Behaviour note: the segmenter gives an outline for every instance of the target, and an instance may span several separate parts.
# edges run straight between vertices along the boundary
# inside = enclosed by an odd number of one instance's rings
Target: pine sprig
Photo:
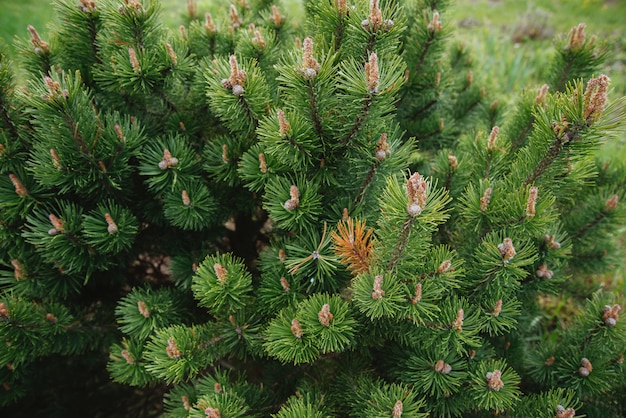
[[[337,232],[333,231],[331,235],[334,242],[335,253],[340,257],[342,263],[354,274],[364,273],[369,270],[369,260],[372,255],[373,244],[372,237],[373,229],[366,228],[366,221],[361,221],[357,218],[353,219],[349,217],[344,221],[340,221],[337,226]]]
[[[209,309],[213,314],[220,315],[231,314],[245,307],[248,302],[249,294],[252,289],[252,278],[242,260],[230,254],[208,255],[199,266],[192,283],[192,290],[200,305]]]

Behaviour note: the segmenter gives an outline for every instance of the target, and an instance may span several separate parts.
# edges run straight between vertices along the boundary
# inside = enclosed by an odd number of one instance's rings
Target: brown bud
[[[450,373],[451,369],[451,366],[443,361],[441,358],[436,364],[435,363],[434,369],[437,373],[446,374]]]
[[[376,146],[376,151],[375,155],[377,160],[382,161],[387,158],[390,154],[389,147],[390,149],[390,147],[387,141],[387,134],[383,133],[380,138]]]
[[[176,65],[177,63],[177,57],[175,52],[173,49],[173,48],[170,43],[166,43],[166,47],[168,54],[169,55],[173,65]]]
[[[418,172],[414,172],[407,181],[406,187],[408,199],[408,206],[407,211],[410,216],[414,217],[420,214],[424,208],[426,204],[428,184]]]
[[[205,19],[204,28],[207,34],[210,35],[215,34],[217,31],[217,27],[214,22],[210,13],[207,12],[205,15]]]
[[[443,274],[448,272],[449,271],[450,271],[452,263],[451,264],[451,260],[444,260],[439,266],[437,269],[437,271],[439,274]]]
[[[462,331],[462,327],[464,318],[464,311],[463,309],[459,309],[457,313],[457,316],[455,320],[452,325],[452,328],[459,332]]]
[[[228,154],[228,148],[227,144],[223,144],[222,147],[222,160],[224,164],[230,163],[229,162],[230,160]]]
[[[187,8],[189,16],[190,19],[193,20],[197,18],[197,4],[196,0],[187,0]]]
[[[107,232],[110,234],[114,234],[118,232],[118,227],[116,223],[114,221],[109,213],[105,213],[104,216],[106,221],[108,225],[107,228]]]
[[[567,45],[565,48],[569,50],[575,51],[579,51],[584,44],[585,40],[585,36],[584,29],[586,25],[583,23],[571,28],[569,40]]]
[[[80,0],[81,5],[80,9],[81,11],[86,13],[88,12],[92,12],[96,10],[96,5],[94,0]]]
[[[254,31],[254,38],[252,39],[252,43],[256,45],[261,49],[264,49],[266,45],[266,43],[259,30],[258,29]]]
[[[381,275],[376,275],[374,279],[373,287],[373,291],[371,295],[372,299],[377,300],[378,300],[382,299],[385,294],[385,292],[382,288],[383,280],[383,276]]]
[[[329,304],[324,304],[322,308],[318,314],[318,319],[320,323],[321,324],[326,327],[330,326],[330,321],[333,319],[334,315],[330,312],[330,308]]]
[[[428,31],[432,33],[436,33],[440,31],[442,27],[442,25],[439,19],[440,17],[439,13],[436,10],[433,14],[432,20],[428,23],[427,28]]]
[[[607,93],[610,82],[609,76],[604,75],[598,76],[600,77],[590,79],[587,84],[584,97],[584,117],[589,124],[595,122],[600,116],[604,110],[608,99]]]
[[[215,263],[213,267],[214,267],[214,271],[217,277],[218,282],[223,285],[226,283],[228,272],[225,267],[218,263]]]
[[[146,318],[150,317],[150,312],[145,302],[143,301],[138,301],[137,305],[138,309],[138,310],[143,317]]]
[[[348,7],[347,0],[335,0],[335,3],[340,16],[344,17],[347,16],[348,12]]]
[[[281,26],[282,22],[282,17],[277,8],[275,5],[272,5],[272,17],[271,15],[270,20],[274,25],[278,26]]]
[[[230,25],[235,29],[239,28],[241,26],[242,22],[242,21],[238,14],[237,10],[235,6],[231,4],[230,7],[229,17],[230,19]]]
[[[172,337],[171,336],[168,340],[168,345],[166,348],[166,352],[168,356],[169,357],[173,359],[178,359],[180,358],[182,354],[180,350],[178,348],[176,343]]]
[[[46,320],[51,323],[54,324],[55,324],[59,321],[58,320],[55,315],[54,315],[51,313],[47,313],[46,316]]]
[[[489,136],[487,148],[488,151],[495,149],[495,143],[499,132],[499,128],[498,126],[494,126],[491,131]]]
[[[481,212],[486,212],[489,206],[492,192],[492,188],[487,188],[484,193],[482,197],[480,199],[480,208]]]
[[[233,95],[238,96],[239,96],[243,95],[244,91],[243,85],[237,84],[232,87],[232,91]]]
[[[503,242],[504,243],[502,243],[498,245],[498,249],[502,255],[503,259],[503,261],[507,262],[511,259],[516,255],[516,251],[514,247],[510,238],[505,238]]]
[[[4,319],[8,318],[10,313],[7,307],[4,302],[0,302],[0,320],[4,320]]]
[[[369,60],[365,65],[365,73],[368,90],[370,94],[378,93],[379,87],[379,76],[378,58],[376,54],[372,52],[370,55]]]
[[[215,408],[207,407],[204,412],[205,412],[206,418],[220,418],[220,412],[218,408]]]
[[[223,389],[220,383],[219,382],[215,382],[214,385],[214,391],[217,393],[222,393],[223,391]]]
[[[183,190],[181,196],[182,194],[182,201],[184,206],[190,206],[191,202],[187,191],[185,190]]]
[[[51,213],[50,215],[49,213],[49,218],[53,226],[57,231],[58,232],[64,232],[64,224],[63,220],[58,218],[58,217]]]
[[[540,104],[544,103],[547,96],[547,94],[549,87],[546,83],[540,89],[535,99],[535,104]]]
[[[549,367],[553,365],[555,361],[555,357],[554,356],[550,356],[543,364]]]
[[[299,199],[300,195],[300,192],[296,185],[291,185],[290,190],[290,199],[286,201],[285,201],[284,205],[283,205],[286,210],[291,211],[295,210],[299,205],[300,203]]]
[[[555,241],[555,237],[554,234],[550,235],[546,234],[545,236],[544,234],[544,240],[547,244],[550,249],[556,250],[561,248],[561,244],[559,242]]]
[[[617,194],[613,194],[605,203],[605,209],[610,212],[616,209],[618,205],[619,201],[618,200],[619,198]]]
[[[536,272],[536,276],[539,278],[547,279],[551,279],[553,276],[553,271],[548,269],[546,263],[542,263],[538,268]]]
[[[247,78],[245,71],[239,69],[237,60],[235,55],[231,55],[229,58],[230,70],[230,75],[229,80],[233,90],[233,94],[237,95],[235,91],[234,91],[236,86],[240,86],[243,94],[243,84],[246,82]]]
[[[308,37],[304,39],[303,46],[303,66],[302,73],[305,78],[310,80],[316,77],[319,70],[319,65],[317,61],[313,56],[313,43],[312,38]]]
[[[616,325],[619,318],[619,312],[621,309],[621,305],[616,304],[612,306],[606,305],[603,309],[603,319],[608,327],[613,327]]]
[[[281,288],[282,286],[283,290],[287,293],[290,291],[290,287],[289,283],[285,277],[281,277],[280,280]]]
[[[538,188],[533,186],[529,190],[529,195],[526,206],[526,216],[529,217],[534,217],[536,213],[536,201],[538,193]]]
[[[498,316],[500,315],[502,309],[502,305],[503,303],[502,299],[499,299],[496,303],[496,304],[492,312],[493,315],[497,317]]]
[[[61,165],[60,159],[55,149],[51,147],[50,152],[52,158],[53,166],[57,169],[61,169],[62,167],[62,163]]]
[[[414,295],[410,302],[413,304],[415,304],[421,301],[422,297],[422,283],[417,283],[415,289]]]
[[[128,350],[124,349],[125,350],[122,350],[120,354],[124,358],[128,365],[129,364],[133,364],[135,363],[135,359],[132,356]]]
[[[171,167],[175,167],[179,164],[177,163],[179,162],[177,158],[172,156],[170,151],[168,150],[170,149],[164,149],[163,156],[162,160],[160,161],[158,165],[161,170],[165,170]]]
[[[574,418],[576,413],[576,411],[572,408],[565,409],[562,405],[557,405],[557,413],[554,418]]]
[[[14,185],[16,194],[22,197],[28,196],[28,191],[24,186],[20,180],[14,174],[10,173],[9,177],[13,185]]]
[[[582,358],[581,361],[581,366],[586,369],[590,372],[592,372],[593,368],[591,362],[586,358]]]
[[[132,66],[134,72],[137,73],[141,72],[141,67],[139,62],[135,51],[134,48],[129,48],[128,53],[129,51],[129,59]]]
[[[458,166],[458,158],[451,153],[448,156],[448,160],[451,170],[454,171]]]
[[[290,123],[286,120],[284,112],[281,108],[277,112],[278,119],[279,125],[279,134],[284,137],[288,135],[291,130]]]
[[[259,153],[259,168],[261,172],[265,174],[268,170],[266,161],[264,153]]]
[[[191,410],[192,407],[191,402],[190,402],[188,397],[184,395],[181,398],[181,400],[183,404],[184,409],[188,411]]]
[[[50,54],[50,49],[49,44],[43,41],[36,30],[32,25],[28,25],[27,28],[31,35],[30,41],[32,44],[36,53],[39,55],[44,54]]]
[[[294,336],[299,339],[302,338],[303,334],[301,326],[298,320],[294,318],[295,319],[292,319],[291,331]]]
[[[394,407],[392,411],[392,418],[401,418],[403,411],[403,404],[401,400],[397,400],[397,401],[394,405]]]
[[[383,27],[384,21],[382,16],[382,12],[380,9],[378,0],[370,0],[370,12],[367,19],[361,22],[361,26],[368,31],[375,32]]]
[[[488,372],[486,375],[487,386],[492,390],[495,391],[499,391],[504,385],[503,381],[501,379],[501,371],[499,370],[495,370],[492,372]]]

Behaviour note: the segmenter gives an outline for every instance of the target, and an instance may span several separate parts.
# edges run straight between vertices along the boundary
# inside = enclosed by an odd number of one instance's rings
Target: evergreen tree
[[[624,416],[626,325],[619,317],[624,295],[576,285],[623,262],[614,232],[625,220],[626,169],[617,161],[596,161],[595,150],[624,124],[623,98],[608,100],[610,77],[598,74],[607,46],[586,35],[582,23],[558,41],[547,84],[521,93],[516,109],[506,115],[485,87],[475,82],[466,47],[448,42],[451,29],[445,18],[447,0],[308,0],[305,23],[290,21],[284,8],[266,0],[236,1],[216,16],[199,16],[195,1],[188,1],[189,23],[174,34],[161,25],[156,0],[56,0],[58,24],[47,41],[29,26],[30,39],[21,43],[26,82],[18,86],[6,53],[0,53],[0,335],[0,404],[13,414],[31,414],[34,407],[48,415],[114,413],[106,399],[125,395],[145,415],[159,412],[155,397],[170,417],[467,417],[492,416],[601,417]],[[545,323],[543,296],[560,294],[566,288],[581,299],[575,314],[565,313],[563,328]],[[68,394],[77,390],[88,406]]]

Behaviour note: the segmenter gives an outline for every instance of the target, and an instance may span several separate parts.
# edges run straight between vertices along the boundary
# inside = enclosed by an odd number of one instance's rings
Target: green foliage
[[[614,233],[626,218],[624,187],[626,170],[616,162],[594,161],[595,150],[624,125],[623,99],[608,100],[609,77],[596,74],[609,50],[578,27],[556,44],[544,87],[523,92],[511,113],[490,95],[466,46],[451,42],[445,1],[306,1],[306,22],[292,22],[268,1],[238,2],[200,20],[191,0],[187,25],[174,34],[162,27],[158,1],[82,2],[57,1],[58,24],[48,44],[31,29],[31,39],[21,43],[28,87],[17,85],[6,55],[0,52],[0,334],[0,404],[24,408],[18,398],[39,399],[34,371],[45,361],[84,359],[95,362],[119,393],[144,390],[162,398],[166,417],[294,417],[557,416],[617,416],[623,413],[625,323],[619,317],[624,295],[600,290],[588,275],[606,273],[623,260]],[[578,302],[576,312],[559,312],[551,323],[548,300],[566,295]]]

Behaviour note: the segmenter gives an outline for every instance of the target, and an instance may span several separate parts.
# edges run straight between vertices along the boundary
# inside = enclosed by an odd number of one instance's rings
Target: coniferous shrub
[[[293,22],[284,8],[266,0],[236,1],[217,16],[199,14],[194,1],[189,1],[189,23],[174,34],[162,26],[156,0],[56,0],[58,24],[47,41],[29,26],[30,38],[21,42],[20,79],[4,51],[0,57],[0,403],[9,413],[88,416],[165,413],[172,417],[465,417],[497,415],[523,417],[624,416],[626,324],[619,316],[624,296],[584,282],[624,262],[615,233],[624,222],[626,172],[621,162],[596,160],[596,148],[617,134],[624,121],[623,99],[608,98],[610,77],[599,73],[608,48],[578,26],[556,42],[547,84],[522,92],[508,110],[475,77],[468,48],[450,39],[451,27],[444,17],[448,2],[436,0],[306,0],[306,22]],[[580,304],[548,321],[549,300],[565,292]]]

